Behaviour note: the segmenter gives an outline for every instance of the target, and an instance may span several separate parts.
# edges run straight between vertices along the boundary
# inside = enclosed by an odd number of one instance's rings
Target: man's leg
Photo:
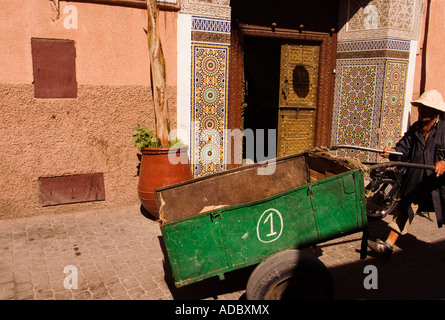
[[[400,235],[407,234],[406,226],[408,221],[408,214],[407,210],[398,210],[395,215],[392,221],[388,225],[391,229],[391,230],[385,242],[379,239],[375,241],[368,240],[368,247],[373,251],[377,253],[390,256],[389,255],[393,252],[393,248]]]
[[[398,238],[400,234],[393,230],[391,230],[386,241],[389,244],[393,247]]]

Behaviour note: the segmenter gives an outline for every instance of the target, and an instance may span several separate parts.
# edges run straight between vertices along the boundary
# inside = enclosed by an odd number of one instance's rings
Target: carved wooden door
[[[314,147],[315,128],[315,124],[317,108],[317,99],[319,64],[320,46],[312,43],[294,42],[289,42],[281,44],[281,61],[278,124],[278,138],[277,155],[282,156],[308,150]]]

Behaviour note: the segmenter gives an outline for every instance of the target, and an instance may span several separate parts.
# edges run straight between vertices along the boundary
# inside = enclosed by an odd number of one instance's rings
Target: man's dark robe
[[[443,223],[443,211],[445,208],[445,173],[437,178],[435,172],[430,170],[411,168],[407,168],[402,184],[402,195],[398,210],[407,211],[410,221],[412,221],[414,214],[410,204],[414,203],[419,204],[419,208],[428,208],[432,201],[433,207],[436,214],[439,229]],[[390,160],[404,161],[414,163],[433,165],[438,161],[445,159],[445,121],[441,120],[433,126],[426,141],[423,135],[420,121],[414,123],[397,144],[395,148],[398,151],[403,153],[403,156],[397,156],[391,155]]]

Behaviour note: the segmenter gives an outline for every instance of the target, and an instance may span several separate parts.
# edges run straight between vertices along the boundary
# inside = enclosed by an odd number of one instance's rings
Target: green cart
[[[367,220],[363,170],[353,168],[351,164],[317,153],[305,152],[276,159],[273,174],[258,174],[271,163],[249,165],[208,176],[157,189],[155,193],[161,218],[161,229],[176,286],[180,287],[214,276],[224,279],[224,273],[258,264],[249,279],[246,290],[246,298],[251,299],[321,298],[333,297],[332,280],[325,266],[314,255],[300,249],[335,238],[363,230],[362,259],[366,251]]]

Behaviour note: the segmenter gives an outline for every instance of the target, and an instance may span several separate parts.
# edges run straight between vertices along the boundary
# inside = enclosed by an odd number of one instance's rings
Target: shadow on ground
[[[409,300],[414,299],[419,300],[426,299],[430,300],[445,299],[445,241],[430,243],[424,242],[409,233],[399,238],[396,244],[397,248],[391,257],[385,258],[374,256],[369,252],[369,256],[364,260],[360,260],[356,262],[335,267],[329,269],[334,279],[336,287],[336,299],[374,299]],[[370,221],[369,226],[370,239],[375,240],[376,238],[385,239],[389,230],[385,221]],[[376,267],[378,277],[377,288],[367,290],[364,286],[364,281],[368,274],[363,272],[366,265],[372,265]],[[437,228],[434,222],[430,228]]]

